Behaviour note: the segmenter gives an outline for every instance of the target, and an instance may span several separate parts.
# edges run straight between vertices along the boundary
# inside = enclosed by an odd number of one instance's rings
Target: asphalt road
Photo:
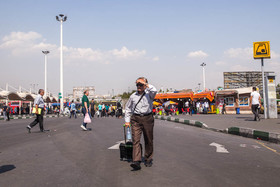
[[[28,134],[25,127],[33,119],[15,120],[8,122],[0,121],[0,186],[84,186],[130,187],[135,186],[208,186],[280,186],[280,149],[279,145],[267,143],[237,136],[213,132],[198,128],[159,120],[155,120],[154,165],[150,169],[142,165],[142,171],[132,171],[128,162],[119,160],[119,149],[107,149],[123,139],[122,119],[110,118],[94,119],[90,126],[92,131],[83,132],[80,127],[82,119],[50,118],[45,120],[45,129],[50,129],[50,132],[40,133],[38,125],[32,129],[32,133]],[[217,152],[216,146],[209,146],[213,143],[220,144],[222,151],[228,151],[228,153]]]

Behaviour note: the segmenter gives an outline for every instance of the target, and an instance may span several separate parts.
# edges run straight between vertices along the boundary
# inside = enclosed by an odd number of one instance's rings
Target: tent
[[[160,93],[156,94],[155,99],[174,99],[189,98],[193,100],[193,93],[191,92],[187,93]]]
[[[211,90],[210,92],[203,92],[194,94],[193,98],[196,99],[200,99],[207,98],[211,103],[214,99],[214,94]]]

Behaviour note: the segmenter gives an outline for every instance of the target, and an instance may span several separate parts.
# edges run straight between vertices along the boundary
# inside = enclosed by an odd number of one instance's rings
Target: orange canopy
[[[175,98],[173,99],[184,98],[191,98],[193,101],[193,94],[192,92],[190,93],[160,93],[156,94],[155,99],[170,99]]]
[[[200,93],[194,94],[193,98],[196,99],[207,98],[211,103],[214,99],[214,93],[212,92],[202,92]]]

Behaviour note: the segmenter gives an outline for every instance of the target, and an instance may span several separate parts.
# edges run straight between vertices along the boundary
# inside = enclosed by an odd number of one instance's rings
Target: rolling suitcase
[[[133,143],[131,141],[127,141],[125,126],[124,127],[124,135],[125,141],[124,143],[120,143],[119,147],[120,153],[120,160],[124,160],[124,159],[128,161],[132,161],[133,157]],[[142,154],[142,145],[140,142],[141,152],[141,156]]]

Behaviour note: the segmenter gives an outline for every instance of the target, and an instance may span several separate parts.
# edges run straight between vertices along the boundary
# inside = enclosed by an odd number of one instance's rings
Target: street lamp
[[[63,15],[64,14],[59,14],[59,16],[56,16],[56,20],[60,22],[61,24],[60,41],[60,92],[59,96],[60,100],[60,113],[63,113],[64,106],[63,103],[63,21],[64,23],[67,19],[67,16]]]
[[[201,83],[198,83],[198,89],[200,92],[200,87]]]
[[[47,94],[47,54],[50,53],[50,52],[46,50],[47,51],[42,51],[42,52],[45,56],[45,97]]]
[[[203,62],[200,66],[202,66],[203,70],[203,91],[205,91],[205,69],[206,63]]]

